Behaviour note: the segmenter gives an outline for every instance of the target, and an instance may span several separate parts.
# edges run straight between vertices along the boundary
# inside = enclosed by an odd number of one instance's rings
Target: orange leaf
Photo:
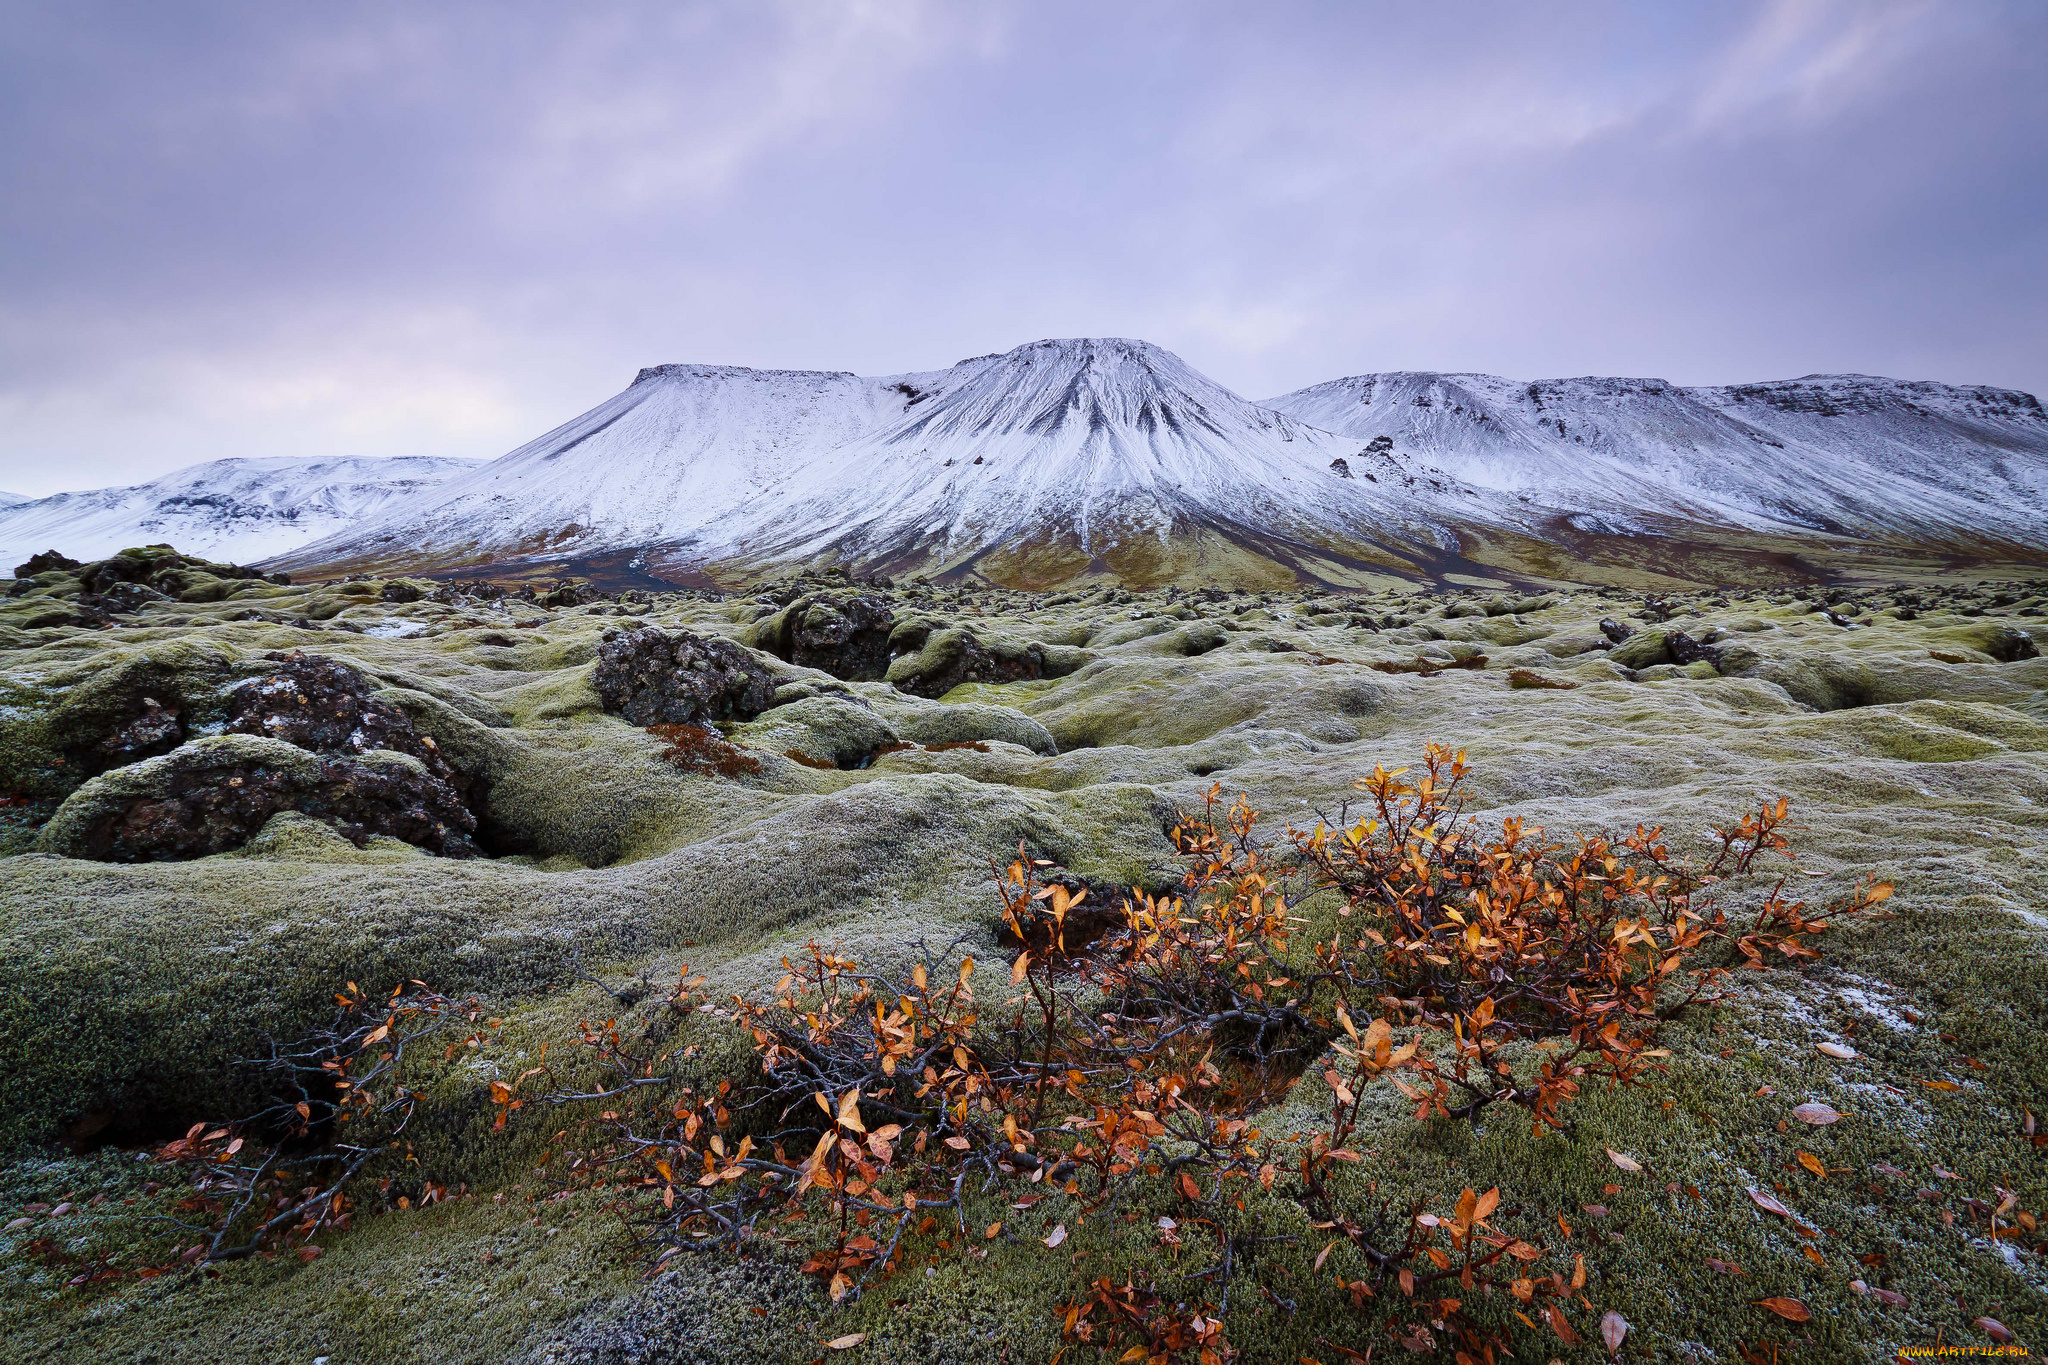
[[[1801,1149],[1795,1153],[1796,1161],[1803,1167],[1818,1177],[1825,1179],[1827,1172],[1825,1165],[1816,1155]]]
[[[1807,1322],[1812,1315],[1803,1303],[1787,1297],[1775,1296],[1757,1301],[1755,1306],[1760,1306],[1781,1317],[1793,1322]]]

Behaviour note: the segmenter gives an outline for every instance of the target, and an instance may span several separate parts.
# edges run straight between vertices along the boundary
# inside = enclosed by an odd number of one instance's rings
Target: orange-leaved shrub
[[[1660,1066],[1659,1029],[1680,1011],[1716,997],[1733,969],[1803,961],[1830,921],[1871,911],[1891,888],[1870,882],[1820,916],[1773,886],[1746,912],[1721,905],[1714,888],[1788,852],[1786,803],[1767,803],[1720,832],[1701,863],[1676,859],[1656,828],[1556,842],[1510,818],[1495,831],[1462,811],[1463,757],[1432,745],[1419,772],[1377,770],[1360,784],[1367,805],[1265,848],[1246,800],[1222,807],[1219,788],[1173,832],[1188,869],[1178,893],[1123,897],[1104,934],[1090,892],[1025,850],[994,871],[1007,939],[1021,948],[1003,971],[920,943],[901,966],[877,970],[813,943],[765,998],[730,1001],[759,1061],[759,1075],[703,1093],[665,1079],[670,1059],[622,1040],[615,1026],[586,1026],[584,1040],[614,1080],[578,1098],[606,1106],[565,1155],[564,1184],[607,1187],[619,1212],[664,1253],[796,1240],[834,1302],[858,1296],[878,1278],[943,1255],[984,1255],[1012,1210],[1054,1198],[1063,1220],[1040,1240],[1049,1248],[1144,1196],[1177,1204],[1184,1216],[1161,1219],[1162,1238],[1214,1240],[1212,1268],[1171,1291],[1135,1272],[1078,1285],[1058,1324],[1071,1344],[1108,1348],[1125,1360],[1224,1362],[1235,1355],[1224,1324],[1232,1278],[1254,1271],[1262,1245],[1224,1215],[1252,1189],[1293,1204],[1334,1246],[1348,1243],[1365,1274],[1334,1277],[1340,1300],[1384,1316],[1396,1340],[1419,1351],[1444,1335],[1473,1361],[1496,1349],[1448,1293],[1502,1286],[1568,1337],[1564,1306],[1584,1267],[1538,1279],[1539,1245],[1498,1228],[1501,1191],[1466,1191],[1443,1212],[1380,1200],[1354,1143],[1368,1086],[1397,1086],[1420,1120],[1467,1121],[1499,1102],[1521,1107],[1538,1130],[1570,1127],[1568,1105],[1585,1085],[1638,1086]],[[1328,1092],[1324,1119],[1309,1132],[1263,1132],[1259,1117],[1313,1069]],[[1305,900],[1334,894],[1336,931],[1303,942]],[[671,1003],[681,1010],[709,1005],[686,981]]]

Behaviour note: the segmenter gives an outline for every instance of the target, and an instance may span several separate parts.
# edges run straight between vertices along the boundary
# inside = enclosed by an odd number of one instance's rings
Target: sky
[[[602,401],[648,363],[709,362],[882,374],[923,370],[1053,336],[1140,336],[1255,400],[1347,374],[1399,369],[1485,371],[1522,379],[1612,373],[1701,385],[1849,371],[2048,392],[2048,5],[2039,0],[1265,1],[1137,0],[747,0],[735,3],[325,3],[0,1],[0,489],[26,495],[131,482],[219,456],[498,455]]]

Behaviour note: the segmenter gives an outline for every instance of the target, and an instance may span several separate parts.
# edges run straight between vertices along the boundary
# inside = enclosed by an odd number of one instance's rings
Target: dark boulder
[[[143,583],[123,581],[111,584],[102,592],[94,594],[82,594],[78,600],[83,605],[89,605],[106,612],[132,613],[148,603],[170,601],[167,595]]]
[[[2040,652],[2030,633],[2010,626],[2000,626],[1987,633],[1982,648],[1998,662],[2014,662],[2039,657]]]
[[[1632,628],[1611,618],[1603,618],[1599,623],[1599,629],[1606,638],[1614,644],[1619,644],[1626,640],[1634,633]]]
[[[702,724],[708,721],[749,720],[774,704],[774,679],[745,648],[729,641],[648,626],[608,633],[601,645],[593,681],[606,710],[642,727],[660,724]]]
[[[1718,663],[1718,651],[1696,640],[1683,631],[1671,631],[1665,639],[1673,662],[1680,665],[1689,665],[1703,660],[1710,663]]]
[[[890,637],[897,621],[886,599],[868,594],[820,595],[800,597],[761,623],[755,637],[759,647],[797,666],[818,669],[846,681],[871,681],[883,678],[890,662]]]
[[[380,751],[356,760],[318,756],[277,740],[237,734],[197,740],[162,756],[114,770],[86,784],[68,798],[37,839],[37,849],[70,857],[112,862],[175,861],[229,851],[247,843],[275,815],[290,810],[321,821],[360,846],[375,834],[398,839],[434,854],[459,858],[475,856],[475,818],[451,787],[413,758]]]
[[[229,733],[266,736],[310,752],[345,757],[381,750],[404,754],[419,760],[431,776],[460,790],[467,783],[444,758],[432,736],[421,734],[408,714],[374,697],[376,685],[358,670],[332,659],[295,652],[266,654],[265,658],[280,665],[276,671],[238,684],[229,694],[230,714],[225,727]]]
[[[18,579],[29,579],[46,572],[73,571],[83,567],[80,561],[73,560],[54,550],[50,550],[33,555],[25,562],[14,569],[14,577]]]

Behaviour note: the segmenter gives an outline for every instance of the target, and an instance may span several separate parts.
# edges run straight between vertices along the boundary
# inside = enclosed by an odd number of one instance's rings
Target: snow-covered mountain
[[[81,556],[149,540],[299,571],[470,568],[734,579],[823,563],[894,572],[979,573],[1008,584],[1048,584],[1086,575],[1254,583],[1493,572],[1567,577],[1589,557],[1662,574],[1685,545],[1755,564],[1847,542],[1920,552],[2035,558],[2048,548],[2048,413],[2026,393],[1847,376],[1692,390],[1649,378],[1516,381],[1476,374],[1362,374],[1253,404],[1142,340],[1045,340],[931,372],[890,376],[676,364],[643,369],[625,392],[496,461],[221,461],[131,489],[72,494],[0,510],[0,557],[53,547]]]
[[[0,491],[0,508],[6,508],[30,501],[32,500],[26,496]]]
[[[674,365],[644,370],[626,392],[531,444],[444,486],[438,494],[290,554],[286,566],[398,563],[427,545],[446,563],[544,557],[567,560],[632,549],[641,563],[669,568],[706,564],[759,568],[814,560],[943,572],[1000,555],[1008,578],[1036,581],[1184,558],[1325,556],[1398,568],[1455,543],[1451,521],[1473,517],[1479,499],[1428,470],[1237,397],[1159,347],[1123,338],[1042,341],[935,372],[883,377]]]
[[[11,566],[42,550],[54,549],[81,561],[100,558],[131,546],[164,542],[196,556],[245,563],[272,557],[388,509],[421,499],[451,475],[474,468],[476,461],[447,458],[275,458],[227,458],[186,467],[144,484],[68,493],[0,506],[0,568]]]
[[[1963,546],[1992,542],[2048,547],[2048,416],[2036,398],[2016,391],[1842,375],[1718,388],[1683,388],[1655,379],[1588,378],[1523,382],[1488,375],[1397,372],[1343,378],[1269,400],[1266,405],[1316,425],[1437,466],[1466,481],[1598,529],[1638,529],[1676,519],[1762,531],[1870,536]]]

